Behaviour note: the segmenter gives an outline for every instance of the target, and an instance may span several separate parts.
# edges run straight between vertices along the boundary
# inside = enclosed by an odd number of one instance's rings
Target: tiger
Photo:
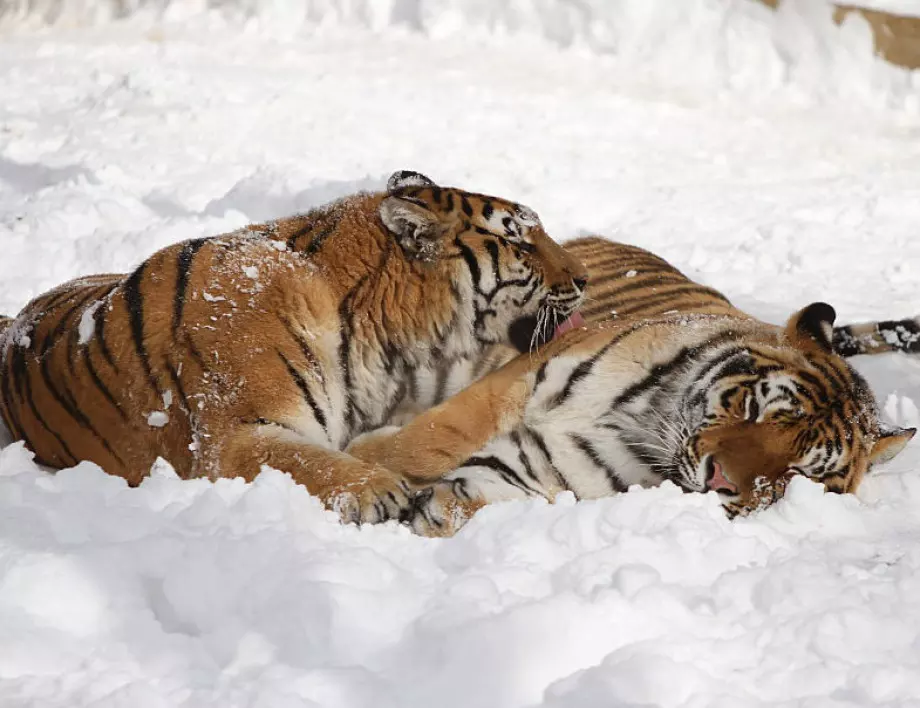
[[[834,327],[836,312],[826,303],[814,303],[793,314],[783,327],[764,323],[736,308],[719,291],[694,282],[658,256],[634,246],[588,237],[566,243],[567,250],[585,263],[590,276],[581,316],[562,322],[530,315],[528,325],[517,323],[517,348],[498,344],[476,358],[424,373],[438,382],[419,398],[426,402],[454,386],[462,388],[478,376],[535,376],[522,416],[510,430],[493,434],[488,444],[434,484],[416,493],[407,521],[418,534],[450,536],[486,503],[539,496],[552,501],[559,492],[570,491],[579,499],[591,499],[671,481],[686,492],[715,492],[729,517],[748,514],[781,498],[790,479],[798,474],[819,481],[832,493],[854,492],[872,465],[890,460],[904,448],[916,431],[884,425],[867,382],[844,360],[844,356],[894,350],[916,352],[916,320]],[[400,427],[393,425],[365,435],[364,447],[389,468],[418,464],[399,448]],[[438,415],[455,415],[449,398],[426,414],[426,424],[439,438],[450,437],[450,429],[439,424]],[[551,340],[532,352],[529,346]]]
[[[56,470],[86,459],[137,486],[159,457],[169,461],[181,478],[255,477],[266,465],[287,473],[347,522],[371,523],[399,517],[410,505],[412,489],[426,481],[349,453],[349,443],[363,432],[381,426],[408,393],[413,369],[477,355],[481,349],[506,343],[517,320],[528,316],[566,318],[582,304],[587,276],[583,264],[549,237],[534,210],[509,200],[438,185],[419,172],[394,172],[383,192],[355,194],[303,214],[246,227],[231,233],[181,242],[157,251],[130,273],[92,276],[71,281],[34,299],[16,316],[0,325],[0,415],[13,438],[24,441],[40,463]],[[473,421],[461,417],[452,424],[461,437],[456,447],[437,450],[444,465],[458,464],[487,442],[489,434],[517,420],[512,412],[526,400],[527,384],[516,380],[480,388],[502,404]],[[475,386],[468,398],[482,397]]]

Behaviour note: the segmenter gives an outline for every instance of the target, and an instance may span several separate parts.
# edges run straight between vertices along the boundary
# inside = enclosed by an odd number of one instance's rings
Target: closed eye
[[[521,239],[504,237],[504,240],[515,247],[526,253],[533,253],[537,250],[535,245]]]

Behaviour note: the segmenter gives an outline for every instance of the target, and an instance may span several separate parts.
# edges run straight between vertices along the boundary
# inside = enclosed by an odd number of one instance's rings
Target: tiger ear
[[[817,302],[809,305],[791,316],[786,326],[785,333],[787,340],[800,346],[811,347],[815,346],[828,353],[833,352],[833,325],[836,315],[834,308],[825,302]]]
[[[436,255],[440,243],[441,225],[437,216],[422,204],[393,196],[383,198],[378,211],[382,222],[388,231],[392,233],[403,250],[409,257],[421,260],[432,260]]]
[[[914,436],[916,432],[916,428],[896,428],[883,430],[869,453],[870,463],[875,464],[888,462],[900,453]]]
[[[435,187],[436,185],[431,179],[417,172],[406,170],[400,170],[392,174],[387,183],[386,190],[388,194],[392,194],[398,190],[409,187]]]

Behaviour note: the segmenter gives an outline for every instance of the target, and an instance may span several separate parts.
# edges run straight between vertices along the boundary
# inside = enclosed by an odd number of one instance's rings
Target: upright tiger
[[[30,447],[42,464],[58,468],[87,459],[137,485],[158,455],[168,460],[182,477],[254,477],[265,464],[287,472],[347,519],[373,522],[396,516],[406,507],[412,479],[345,451],[354,436],[382,424],[408,392],[412,370],[434,362],[474,356],[484,347],[507,342],[513,323],[522,316],[567,316],[581,304],[587,274],[576,258],[551,241],[532,210],[502,199],[439,186],[418,173],[398,172],[391,177],[385,193],[359,194],[299,216],[247,227],[234,233],[176,244],[154,253],[130,274],[93,276],[70,282],[32,301],[0,334],[0,412],[11,433]],[[458,462],[487,441],[482,435],[509,423],[484,410],[481,429],[458,421],[471,430],[452,453]],[[513,383],[496,394],[511,409],[525,400],[522,387]]]
[[[494,501],[540,496],[552,499],[559,491],[570,490],[579,498],[594,498],[624,491],[631,485],[654,486],[668,479],[687,491],[715,491],[730,515],[746,513],[778,499],[792,475],[803,475],[822,482],[830,492],[853,492],[872,464],[890,459],[906,445],[915,432],[883,426],[867,383],[840,355],[856,353],[851,345],[835,350],[844,333],[862,331],[860,351],[875,353],[884,347],[871,343],[874,331],[892,347],[910,351],[910,339],[888,337],[888,324],[833,329],[834,310],[818,302],[793,315],[784,327],[766,324],[733,307],[721,293],[691,281],[659,257],[635,247],[592,238],[567,243],[567,250],[587,263],[590,277],[583,317],[588,324],[560,336],[538,351],[516,357],[511,347],[493,347],[471,364],[457,364],[433,376],[462,387],[463,374],[484,373],[505,361],[536,378],[522,421],[506,433],[497,433],[488,445],[417,497],[412,525],[420,534],[452,534],[479,506]],[[366,438],[377,459],[397,470],[411,461],[387,438],[400,432],[388,428]],[[530,318],[531,333],[521,320],[517,323],[518,347],[553,336],[551,326],[537,327],[537,318]],[[451,434],[430,410],[426,415],[441,444]],[[434,410],[451,414],[451,398]],[[507,366],[497,370],[509,382]],[[907,329],[912,320],[895,325]]]

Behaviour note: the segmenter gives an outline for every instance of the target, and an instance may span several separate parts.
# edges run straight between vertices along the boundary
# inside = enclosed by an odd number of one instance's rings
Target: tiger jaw
[[[508,336],[511,343],[519,352],[526,353],[534,350],[570,330],[584,325],[584,320],[578,312],[584,296],[580,294],[563,307],[548,303],[541,306],[537,313],[519,318],[511,322],[508,332]]]

